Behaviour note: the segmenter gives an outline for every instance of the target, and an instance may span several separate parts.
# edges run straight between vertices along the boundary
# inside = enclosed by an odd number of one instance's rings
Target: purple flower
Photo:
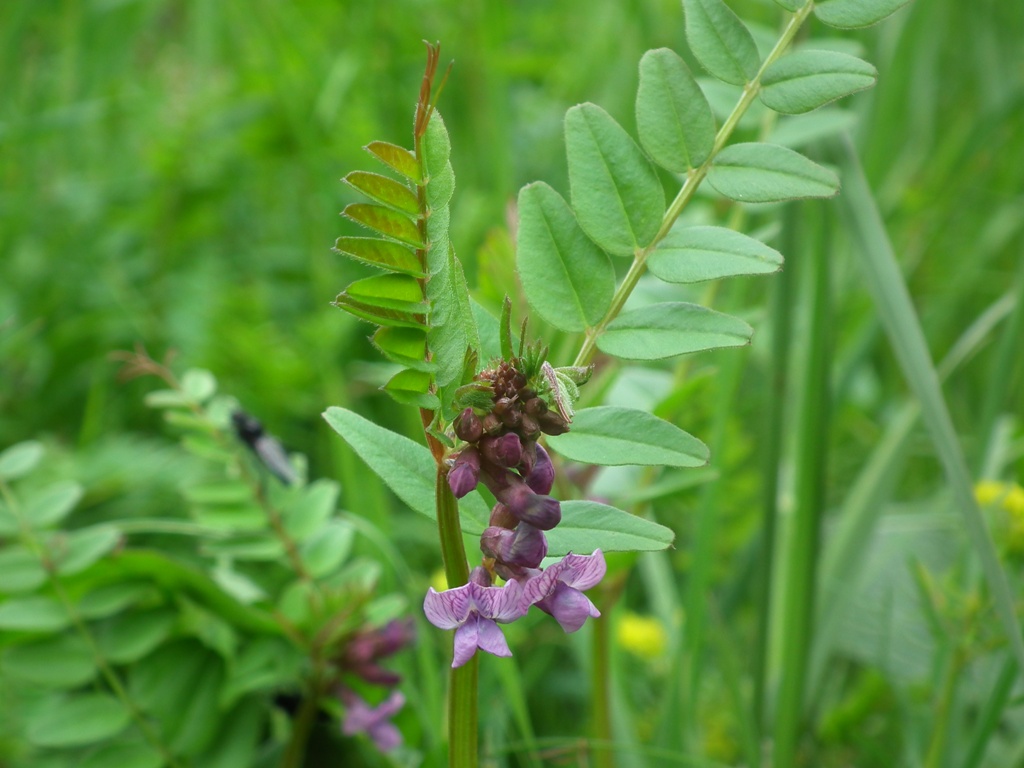
[[[486,460],[501,467],[510,468],[518,466],[522,460],[523,448],[519,436],[511,431],[499,437],[486,437],[481,439],[479,444],[481,453]]]
[[[400,692],[394,691],[386,700],[376,707],[372,707],[356,693],[348,689],[341,689],[341,699],[346,708],[342,729],[343,734],[350,736],[360,733],[366,733],[373,741],[380,751],[385,752],[395,749],[402,743],[401,732],[388,720],[404,706],[405,698]]]
[[[401,679],[399,675],[383,668],[376,662],[380,659],[390,656],[412,642],[414,635],[411,620],[404,621],[394,620],[382,627],[360,630],[348,642],[339,660],[342,668],[357,675],[369,683],[387,686],[396,685]]]
[[[561,520],[560,502],[550,496],[535,493],[521,480],[514,480],[507,488],[494,494],[500,501],[505,504],[516,518],[541,530],[552,530]]]
[[[475,489],[479,481],[480,465],[480,456],[476,449],[471,447],[466,447],[458,455],[453,466],[448,475],[448,482],[455,498],[462,498]]]
[[[524,585],[523,592],[524,602],[532,604],[552,615],[567,633],[574,632],[582,626],[588,616],[596,618],[601,614],[583,592],[599,583],[607,570],[602,551],[598,549],[590,556],[569,554],[561,561],[549,567]]]
[[[523,615],[528,607],[523,605],[521,585],[515,580],[507,582],[503,587],[486,587],[474,582],[439,593],[430,587],[424,601],[424,612],[430,622],[440,629],[455,629],[453,668],[461,666],[471,658],[478,648],[498,656],[507,657],[512,655],[505,639],[496,622],[509,622]]]

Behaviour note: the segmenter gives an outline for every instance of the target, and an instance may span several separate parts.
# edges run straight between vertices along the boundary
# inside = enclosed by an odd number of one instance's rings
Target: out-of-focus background
[[[142,344],[157,358],[173,350],[177,367],[202,366],[287,444],[310,458],[311,475],[340,478],[346,506],[386,525],[388,508],[405,515],[319,416],[328,405],[344,405],[415,436],[418,417],[376,391],[384,376],[364,326],[329,303],[360,270],[330,251],[335,237],[357,230],[337,214],[357,197],[338,180],[353,168],[378,169],[361,147],[375,139],[410,144],[413,109],[425,60],[424,39],[438,42],[454,66],[439,103],[452,138],[456,188],[452,210],[453,240],[479,301],[493,308],[505,292],[517,295],[508,222],[519,187],[540,178],[567,192],[562,122],[566,108],[585,100],[600,104],[632,132],[638,60],[647,48],[672,47],[700,71],[686,49],[681,4],[675,0],[390,0],[5,0],[0,6],[0,447],[37,436],[72,459],[95,504],[131,491],[140,505],[176,483],[172,468],[158,457],[170,440],[142,398],[154,383],[118,380],[109,353]],[[870,30],[839,32],[812,21],[808,29],[877,65],[878,86],[843,103],[836,119],[848,122],[935,358],[943,357],[967,327],[1024,277],[1024,3],[996,0],[918,0]],[[838,253],[833,274],[836,399],[831,433],[829,502],[838,506],[908,393],[855,263]],[[759,278],[733,297],[758,330],[749,358],[715,468],[729,483],[721,489],[714,584],[728,612],[750,586],[730,571],[757,536],[759,410],[770,395],[760,365],[770,350],[766,306],[772,278]],[[908,690],[878,657],[865,652],[850,671],[817,692],[819,738],[836,742],[828,765],[881,765],[906,739],[893,723]],[[1024,415],[1021,357],[1000,365],[998,345],[982,339],[944,389],[972,467],[980,462],[994,369],[1003,372],[1003,414]],[[921,434],[889,501],[927,503],[945,484],[926,437]],[[737,722],[725,693],[711,695],[700,726],[705,752],[727,763],[737,760]],[[718,395],[715,352],[682,389],[689,431],[706,438]],[[770,0],[735,0],[730,4],[763,41],[777,33],[782,11]],[[685,582],[693,500],[682,490],[665,503],[682,515],[666,520],[680,533],[673,564]],[[395,537],[425,535],[407,552],[425,568],[438,564],[426,523]],[[654,673],[630,693],[640,721],[660,678]],[[839,226],[827,202],[799,208],[826,228]],[[1020,456],[1020,423],[1005,419],[1008,456]],[[754,138],[764,128],[755,112],[739,134]],[[1018,458],[1009,471],[1019,484],[1024,474]]]

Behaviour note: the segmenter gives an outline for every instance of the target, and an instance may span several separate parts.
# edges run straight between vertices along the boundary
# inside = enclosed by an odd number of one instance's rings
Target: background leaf
[[[750,33],[743,23],[722,0],[684,0],[683,4],[685,13],[686,37],[692,52],[709,73],[728,83],[742,85],[756,77],[760,61],[756,46]]]
[[[548,444],[562,456],[581,463],[603,465],[636,465],[693,467],[705,465],[708,459],[708,449],[703,443],[676,426],[645,411],[618,407],[605,406],[582,409],[575,413],[570,431],[562,435],[547,437]]]
[[[127,726],[130,718],[128,710],[112,695],[97,693],[87,693],[60,699],[38,710],[28,723],[26,735],[34,745],[46,747],[69,747],[89,744],[115,735]]]
[[[598,340],[597,345],[603,351],[614,356],[634,360],[655,360],[698,351],[747,344],[753,332],[749,325],[737,318],[710,310],[698,305],[683,303],[663,303],[621,313]]]
[[[734,230],[718,227],[693,227],[675,226],[648,257],[647,265],[652,274],[669,283],[690,283],[741,275],[769,274],[778,271],[784,262],[781,254],[757,240]]]
[[[431,518],[435,517],[434,495],[436,467],[429,451],[426,447],[377,425],[344,408],[331,407],[323,414],[329,425],[343,437],[355,451],[410,508]],[[458,502],[465,532],[480,534],[488,524],[490,511],[478,494],[473,493]]]
[[[853,56],[834,51],[816,50],[801,50],[780,58],[767,68],[761,78],[762,87],[758,94],[763,103],[777,111],[789,114],[798,114],[810,111],[843,97],[874,85],[877,78],[877,72],[873,66]]]
[[[636,104],[637,129],[641,144],[654,161],[666,169],[680,173],[700,165],[710,154],[715,139],[715,122],[708,102],[682,58],[668,48],[663,48],[646,52],[640,62],[640,75]]]
[[[823,22],[832,26],[842,28],[857,28],[871,25],[887,17],[909,2],[909,0],[823,0],[815,3],[814,13]]]
[[[610,305],[615,287],[615,274],[609,257],[588,238],[579,225],[569,206],[557,192],[541,181],[522,188],[518,196],[517,265],[524,292],[532,308],[548,322],[558,328],[569,331],[581,331],[598,323]]]
[[[9,481],[19,478],[31,472],[43,457],[44,449],[41,443],[33,440],[19,443],[9,447],[0,453],[0,480]]]
[[[554,557],[569,553],[588,554],[599,548],[606,552],[619,551],[656,551],[669,547],[674,539],[674,533],[669,529],[652,521],[633,515],[611,506],[592,501],[573,500],[561,502],[562,521],[556,528],[548,532],[549,556]]]
[[[834,172],[785,147],[761,143],[742,143],[727,147],[716,157],[707,177],[712,187],[725,196],[741,202],[773,202],[792,199],[835,196],[839,189],[839,182]]]
[[[588,103],[572,107],[565,115],[565,134],[572,207],[583,230],[601,247],[615,255],[632,256],[635,250],[649,244],[658,231],[665,208],[664,191],[653,167],[626,131],[600,107]]]

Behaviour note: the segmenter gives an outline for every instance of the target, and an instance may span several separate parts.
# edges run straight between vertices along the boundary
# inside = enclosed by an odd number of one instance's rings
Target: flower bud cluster
[[[537,569],[547,553],[547,542],[543,532],[553,529],[561,520],[560,503],[549,495],[554,482],[554,468],[548,453],[536,442],[541,434],[557,435],[568,431],[569,422],[550,407],[537,391],[528,386],[527,377],[508,361],[502,361],[497,367],[481,374],[481,380],[490,384],[493,404],[487,412],[467,407],[456,418],[454,428],[456,436],[468,444],[456,455],[448,480],[454,495],[461,499],[482,482],[498,500],[491,513],[490,524],[481,537],[481,549],[494,571],[504,579],[526,580],[526,569]]]

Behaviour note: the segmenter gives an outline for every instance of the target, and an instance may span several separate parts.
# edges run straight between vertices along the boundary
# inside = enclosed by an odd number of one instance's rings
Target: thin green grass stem
[[[765,728],[764,711],[766,702],[772,595],[771,588],[776,538],[776,528],[779,475],[781,470],[787,381],[790,352],[794,282],[797,274],[796,267],[790,264],[774,279],[771,309],[772,348],[768,374],[770,387],[763,439],[762,470],[762,521],[760,550],[756,565],[755,594],[757,620],[753,664],[753,716],[756,727],[761,731]],[[786,253],[795,252],[795,234],[798,229],[797,206],[791,205],[784,210],[782,235],[786,242],[781,244]],[[756,767],[761,763],[757,754],[752,765]]]
[[[837,142],[835,150],[844,182],[845,194],[839,198],[839,206],[852,236],[871,293],[907,382],[921,404],[923,420],[931,435],[936,452],[945,472],[954,504],[963,515],[966,528],[975,548],[997,612],[1018,664],[1024,669],[1024,644],[1008,580],[1000,564],[988,529],[973,493],[972,479],[941,389],[938,375],[932,363],[925,338],[882,220],[861,167],[858,155],[851,141]]]
[[[611,653],[610,621],[606,618],[593,622],[592,635],[592,657],[590,661],[590,705],[592,721],[592,736],[596,741],[608,743],[613,741],[613,735],[611,711],[611,676],[609,672],[612,664]],[[613,750],[597,750],[593,755],[595,768],[615,768],[615,758]]]
[[[817,248],[805,248],[809,308],[807,312],[805,354],[799,374],[800,392],[795,445],[795,508],[782,567],[782,613],[780,617],[781,669],[774,733],[773,767],[790,768],[795,765],[804,719],[804,698],[811,647],[815,583],[822,511],[825,501],[828,433],[831,305],[830,297],[829,256],[819,240]]]

